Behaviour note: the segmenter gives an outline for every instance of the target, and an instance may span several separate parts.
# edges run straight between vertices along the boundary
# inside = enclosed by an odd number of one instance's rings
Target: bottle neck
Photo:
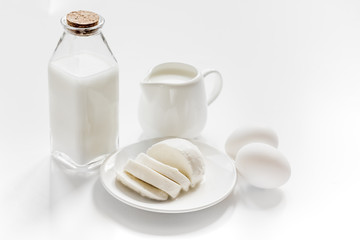
[[[116,64],[116,60],[111,51],[101,31],[101,29],[104,23],[104,19],[100,15],[98,21],[96,18],[96,24],[89,26],[74,25],[70,25],[65,17],[60,20],[65,30],[60,39],[57,45],[52,57],[50,61],[55,61],[62,58],[85,54],[95,55],[103,59],[107,62],[112,64]]]
[[[62,18],[61,19],[61,23],[63,26],[66,32],[74,35],[81,36],[88,36],[95,35],[101,32],[101,29],[105,22],[104,18],[100,16],[99,15],[99,20],[97,24],[97,25],[90,27],[78,27],[70,26],[67,21],[66,16]]]

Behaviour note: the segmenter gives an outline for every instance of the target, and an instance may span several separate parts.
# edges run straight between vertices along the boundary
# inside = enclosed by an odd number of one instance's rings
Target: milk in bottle
[[[51,59],[48,66],[49,101],[50,115],[51,147],[52,156],[69,167],[79,170],[88,170],[99,165],[106,156],[117,149],[118,135],[118,65],[105,40],[100,30],[104,22],[103,18],[95,13],[84,11],[77,11],[70,13],[61,20],[65,30]]]

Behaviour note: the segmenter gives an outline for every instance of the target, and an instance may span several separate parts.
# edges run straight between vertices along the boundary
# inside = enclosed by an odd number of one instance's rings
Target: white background
[[[270,0],[179,1],[171,0],[82,1],[64,0],[0,1],[1,37],[0,46],[0,239],[141,239],[145,238],[204,239],[212,238],[245,239],[359,239],[360,191],[360,0],[304,0],[300,1]],[[280,139],[279,148],[292,165],[292,176],[289,182],[279,189],[263,191],[246,186],[240,179],[234,192],[220,204],[202,211],[186,214],[156,214],[135,209],[118,202],[103,189],[97,175],[86,177],[68,175],[50,161],[49,154],[48,98],[47,83],[47,63],[62,32],[59,19],[69,11],[79,9],[93,10],[104,16],[106,21],[103,31],[119,63],[120,69],[120,147],[138,141],[141,131],[137,118],[137,104],[140,94],[139,81],[144,78],[151,67],[166,61],[178,61],[192,64],[200,69],[216,68],[223,74],[224,86],[221,95],[209,108],[208,123],[202,134],[203,140],[223,151],[226,137],[237,127],[255,123],[269,125],[277,131]]]

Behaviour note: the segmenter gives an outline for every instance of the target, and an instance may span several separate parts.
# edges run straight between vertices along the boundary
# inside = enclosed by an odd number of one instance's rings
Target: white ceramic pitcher
[[[156,137],[164,137],[168,136],[188,138],[192,138],[198,136],[205,126],[207,117],[207,106],[211,104],[218,96],[222,88],[222,78],[220,73],[215,70],[206,70],[201,72],[194,67],[190,65],[182,63],[171,62],[161,64],[153,68],[145,79],[141,83],[142,94],[139,105],[138,113],[140,125],[142,126],[145,135]],[[207,97],[204,82],[207,82],[207,76],[214,73],[213,87]]]

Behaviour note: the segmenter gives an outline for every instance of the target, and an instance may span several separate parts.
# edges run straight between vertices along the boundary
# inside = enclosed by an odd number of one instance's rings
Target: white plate
[[[145,152],[150,146],[164,139],[151,139],[136,143],[125,147],[110,156],[101,167],[100,172],[100,177],[103,185],[108,192],[117,199],[133,207],[153,212],[172,213],[180,213],[196,211],[210,207],[224,200],[232,191],[236,182],[236,169],[232,159],[228,157],[223,153],[207,144],[191,141],[198,146],[205,158],[205,177],[203,181],[194,188],[185,193],[183,190],[177,198],[164,201],[156,201],[145,198],[116,181],[115,169],[120,169],[130,157],[134,159],[140,152]]]

